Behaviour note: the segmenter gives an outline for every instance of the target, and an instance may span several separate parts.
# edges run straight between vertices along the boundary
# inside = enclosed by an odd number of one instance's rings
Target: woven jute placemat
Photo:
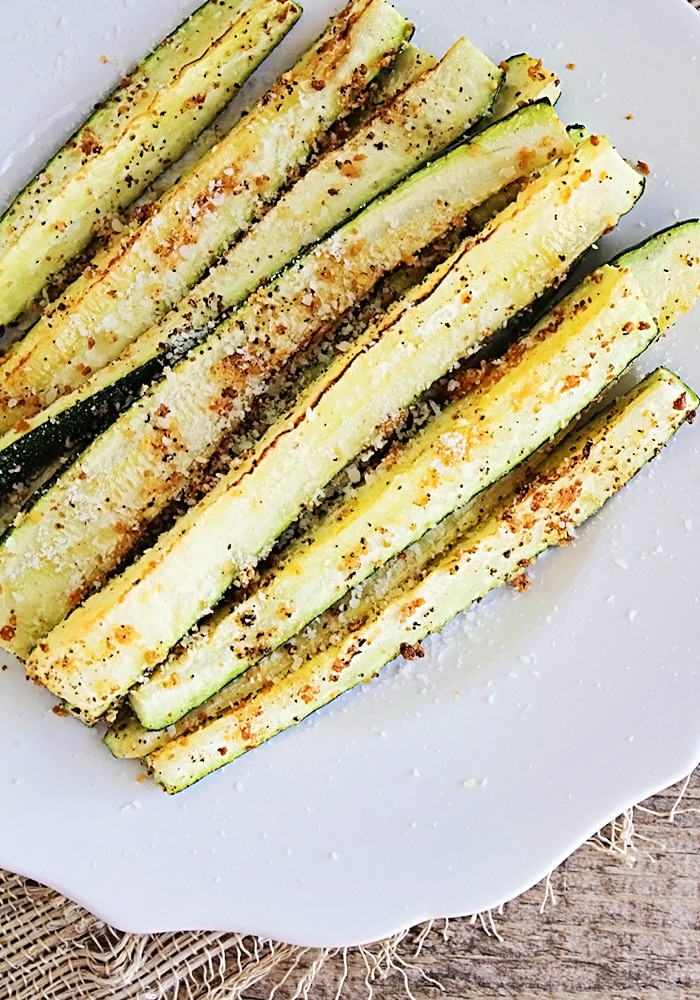
[[[651,997],[678,1000],[700,995],[700,909],[697,898],[700,855],[675,841],[666,849],[660,824],[691,815],[691,828],[700,809],[680,803],[690,788],[689,802],[700,802],[700,770],[667,795],[657,796],[616,820],[573,856],[560,872],[513,903],[505,913],[478,914],[452,922],[438,921],[403,931],[392,938],[364,948],[333,950],[300,948],[233,933],[190,932],[138,935],[120,933],[56,892],[14,874],[0,871],[0,1000],[180,1000],[236,1000],[240,998],[357,997],[371,995],[379,986],[383,997],[445,995],[464,998],[510,996],[550,997],[611,999]],[[578,924],[597,919],[590,906],[575,905],[568,922],[548,919],[545,908],[556,903],[557,893],[567,895],[571,871],[591,873],[587,886],[592,905],[600,910],[622,895],[609,889],[611,863],[626,868],[639,859],[641,853],[647,864],[681,857],[669,876],[634,884],[637,876],[629,871],[623,897],[638,903],[641,923],[607,925],[596,955],[583,954]],[[583,974],[571,976],[565,946],[547,936],[555,925]],[[680,927],[681,937],[676,953],[655,949],[650,942],[668,942]],[[528,949],[527,964],[534,972],[529,977],[512,957]],[[508,950],[503,939],[510,923],[516,934],[516,947]],[[635,961],[647,963],[647,976],[627,971]],[[543,947],[552,958],[541,970],[536,964]],[[648,914],[648,896],[657,901],[659,912]],[[454,954],[468,957],[455,969]],[[444,973],[445,983],[431,974],[436,969]],[[622,978],[608,973],[621,965]],[[474,935],[490,944],[474,946]],[[636,953],[628,935],[638,940]],[[651,937],[638,942],[645,929]],[[591,980],[590,966],[599,971]],[[700,0],[688,1],[700,10]],[[493,943],[501,954],[496,960]]]

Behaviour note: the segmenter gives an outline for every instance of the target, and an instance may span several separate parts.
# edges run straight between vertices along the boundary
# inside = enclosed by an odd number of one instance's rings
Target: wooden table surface
[[[417,1000],[430,997],[459,1000],[493,1000],[504,997],[533,1000],[696,1000],[700,997],[700,770],[695,773],[671,824],[667,818],[676,801],[679,786],[645,804],[665,816],[657,816],[634,810],[636,860],[632,865],[586,845],[550,877],[555,903],[545,900],[545,886],[538,886],[494,915],[494,925],[501,939],[466,920],[450,921],[445,938],[437,932],[427,937],[417,961],[426,974],[441,984],[442,990],[409,971],[409,985]],[[349,980],[343,992],[345,1000],[366,1000],[365,967],[360,955],[351,955]],[[405,1000],[406,992],[402,976],[395,973],[376,986],[375,1000]],[[337,983],[337,967],[323,975],[310,994],[316,1000],[333,1000]],[[253,990],[247,996],[267,999],[266,992]],[[404,947],[400,953],[408,962],[412,948]]]

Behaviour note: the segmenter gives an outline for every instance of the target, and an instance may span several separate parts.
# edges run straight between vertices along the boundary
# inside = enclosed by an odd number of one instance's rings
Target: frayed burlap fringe
[[[0,873],[0,1000],[205,1000],[234,1000],[251,996],[282,1000],[306,1000],[322,979],[323,997],[340,998],[346,985],[364,981],[369,1000],[375,988],[390,976],[399,976],[408,999],[420,982],[440,991],[440,984],[426,976],[419,963],[423,944],[434,934],[448,935],[449,921],[433,921],[368,947],[330,950],[295,947],[236,934],[182,932],[169,934],[135,935],[120,933],[56,893],[10,873]],[[680,806],[690,778],[682,783],[673,806],[664,814],[643,805],[627,811],[589,840],[589,846],[626,865],[632,865],[645,846],[661,846],[634,827],[649,813],[671,822],[684,811]],[[499,913],[481,913],[465,920],[500,940],[498,924]],[[550,877],[544,881],[541,911],[556,902]]]
[[[134,935],[118,932],[55,892],[8,873],[0,873],[0,999],[5,1000],[109,1000],[236,1000],[256,986],[256,995],[288,1000],[308,997],[321,971],[332,967],[336,998],[341,996],[348,974],[348,952],[360,956],[370,997],[374,986],[394,972],[403,978],[407,996],[412,997],[411,981],[420,978],[439,986],[422,973],[418,964],[420,951],[427,936],[437,930],[434,921],[371,946],[352,949],[324,949],[300,948],[236,934],[184,932],[168,934]],[[444,934],[448,921],[439,922]]]

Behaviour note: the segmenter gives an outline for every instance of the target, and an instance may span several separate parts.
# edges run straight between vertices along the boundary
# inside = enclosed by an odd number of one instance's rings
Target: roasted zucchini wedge
[[[400,652],[415,655],[415,645],[510,578],[515,577],[546,548],[570,540],[572,531],[590,517],[658,452],[698,406],[698,397],[675,374],[661,368],[585,425],[569,434],[526,484],[503,482],[414,544],[417,568],[397,581],[378,607],[359,597],[365,619],[356,619],[339,640],[318,653],[308,649],[303,657],[291,648],[278,657],[276,678],[253,688],[236,704],[209,721],[190,719],[191,731],[177,734],[149,752],[146,760],[156,780],[168,793],[175,793],[297,723],[359,683],[367,681]],[[123,745],[149,744],[152,735],[144,732],[140,738],[133,722],[122,737]],[[107,742],[118,753],[120,738],[118,731]],[[288,672],[280,674],[285,658]]]
[[[501,183],[519,176],[529,167],[540,167],[571,149],[564,128],[549,104],[540,104],[522,110],[425,167],[338,230],[251,297],[237,312],[102,434],[19,521],[0,546],[0,627],[0,642],[22,657],[122,560],[141,533],[166,504],[181,493],[189,477],[209,459],[225,431],[236,428],[276,370],[304,344],[330,330],[349,307],[369,294],[381,278],[445,232]]]
[[[133,71],[15,200],[0,220],[0,327],[11,322],[33,301],[45,284],[86,247],[95,232],[113,214],[128,206],[172,162],[178,159],[201,131],[208,126],[251,73],[288,32],[302,12],[297,3],[274,0],[209,0]]]
[[[114,245],[103,251],[10,352],[0,368],[0,430],[6,431],[86,380],[90,374],[118,356],[128,344],[177,303],[221,253],[244,232],[305,161],[330,125],[352,106],[369,83],[412,33],[412,26],[385,0],[354,0],[332,22],[322,37],[197,165],[152,207],[149,219],[132,228]]]
[[[494,104],[490,115],[496,120],[505,116],[513,110],[538,100],[547,99],[553,106],[558,101],[561,91],[560,80],[554,72],[544,67],[542,60],[524,53],[511,57],[502,64],[506,74],[503,85]]]
[[[478,238],[468,240],[449,261],[427,279],[309,387],[287,418],[274,425],[257,447],[139,559],[85,601],[48,635],[27,659],[27,671],[68,702],[89,722],[108,711],[220,598],[226,589],[270,550],[276,539],[326,484],[371,441],[377,429],[544,290],[561,279],[587,247],[631,208],[643,189],[642,179],[603,138],[593,137],[568,157],[548,166]],[[181,403],[161,419],[172,421],[159,438],[180,437],[173,424],[187,419]],[[145,723],[161,729],[160,718]]]

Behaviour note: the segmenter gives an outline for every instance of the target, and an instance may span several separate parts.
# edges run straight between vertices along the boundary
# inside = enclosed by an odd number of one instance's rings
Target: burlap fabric
[[[334,951],[298,948],[235,934],[185,932],[165,934],[131,935],[116,931],[61,895],[16,875],[0,871],[0,1000],[76,1000],[83,997],[93,1000],[154,1000],[189,997],[193,1000],[235,1000],[239,997],[306,997],[318,987],[322,996],[338,996],[357,979],[371,990],[392,975],[398,977],[408,995],[421,978],[420,951],[432,934],[444,933],[444,922],[410,929],[372,947]],[[625,861],[632,846],[632,815],[627,815],[598,836],[596,845]],[[463,919],[478,931],[493,931],[490,913]],[[423,979],[434,993],[439,984]],[[688,1],[700,10],[700,0]]]

